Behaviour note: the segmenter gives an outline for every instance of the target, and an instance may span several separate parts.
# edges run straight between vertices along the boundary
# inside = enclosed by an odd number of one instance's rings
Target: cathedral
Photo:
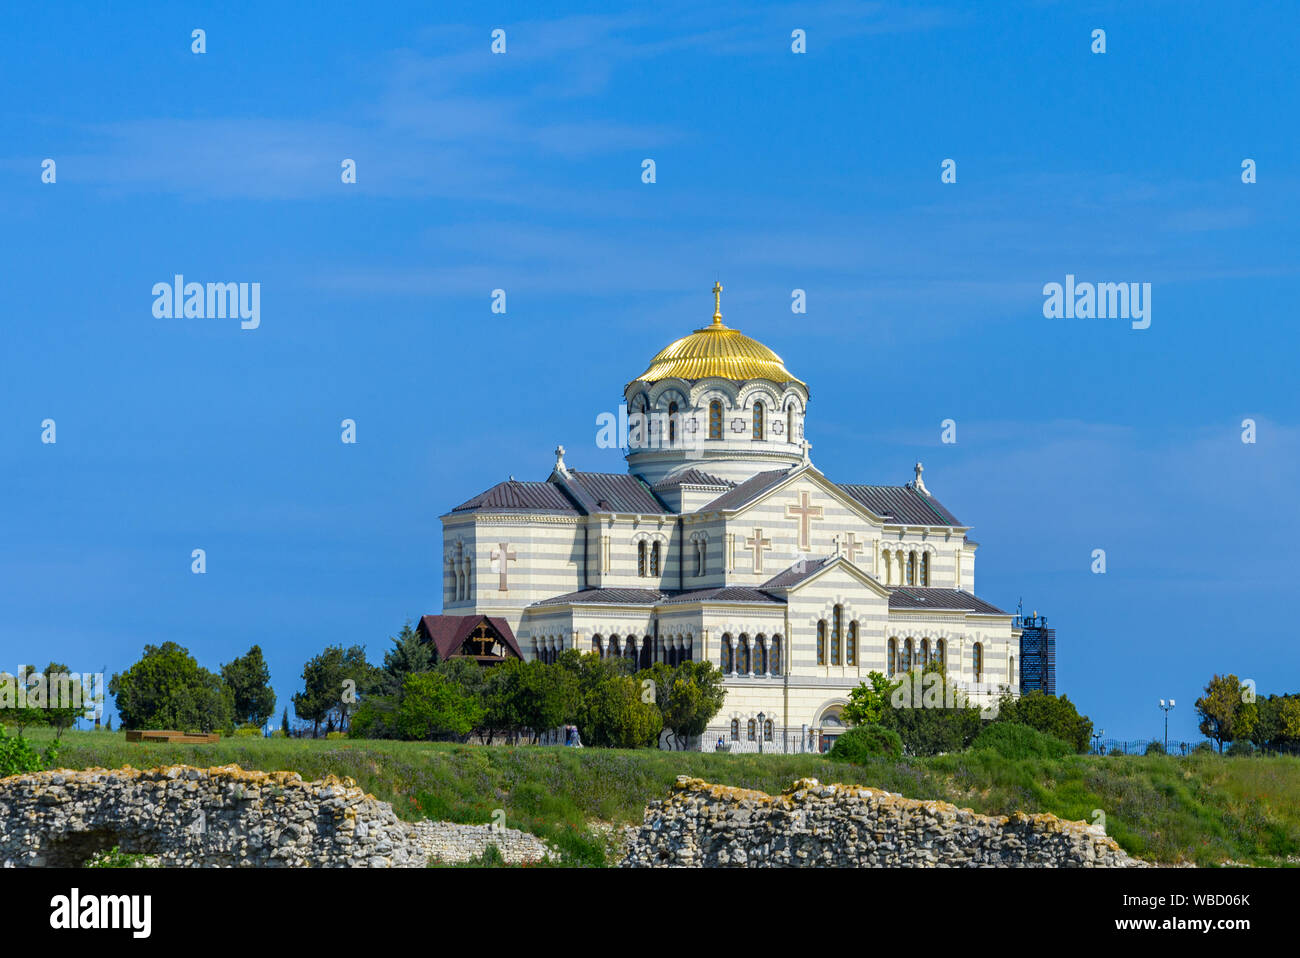
[[[424,616],[420,629],[488,662],[511,656],[552,661],[566,648],[629,659],[644,668],[655,662],[709,661],[725,673],[726,703],[694,748],[746,751],[824,751],[844,728],[841,713],[850,692],[874,670],[895,676],[927,662],[941,662],[955,686],[984,708],[1018,684],[1016,657],[1020,632],[1012,615],[975,596],[975,543],[962,522],[927,489],[920,462],[903,486],[834,482],[813,465],[805,431],[811,391],[771,349],[723,323],[718,284],[712,323],[666,346],[625,389],[627,473],[589,473],[566,464],[562,446],[545,481],[503,481],[444,514],[443,615]]]

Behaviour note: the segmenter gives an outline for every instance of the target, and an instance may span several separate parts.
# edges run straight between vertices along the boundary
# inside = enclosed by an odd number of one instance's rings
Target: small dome
[[[633,381],[654,382],[669,378],[696,380],[708,377],[717,377],[738,381],[761,379],[780,384],[792,382],[807,386],[786,369],[781,358],[765,345],[723,324],[720,311],[720,284],[714,287],[715,311],[712,324],[674,342],[653,357],[646,371]]]

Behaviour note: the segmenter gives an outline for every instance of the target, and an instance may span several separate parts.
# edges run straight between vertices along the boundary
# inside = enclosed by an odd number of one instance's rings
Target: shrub
[[[234,734],[235,737],[262,737],[262,731],[260,727],[254,726],[245,726],[235,729]]]
[[[326,734],[325,738],[328,740],[348,739],[347,733],[339,731],[331,731]]]
[[[1036,691],[1032,691],[1016,699],[1007,695],[1000,699],[996,721],[1026,725],[1066,742],[1077,752],[1086,752],[1091,738],[1092,721],[1079,713],[1065,694],[1059,697]]]
[[[1249,756],[1253,755],[1255,750],[1253,746],[1249,741],[1243,740],[1238,740],[1231,743],[1227,750],[1228,756]]]
[[[876,724],[868,724],[854,727],[837,738],[828,754],[830,759],[859,764],[865,764],[870,761],[881,758],[897,760],[901,758],[903,749],[901,738],[897,732]]]
[[[1035,758],[1060,758],[1074,751],[1068,743],[1029,726],[1010,722],[992,722],[977,735],[972,744],[972,749],[992,751],[1005,758],[1017,760]]]
[[[155,868],[160,867],[158,861],[155,857],[143,854],[124,853],[118,845],[110,849],[96,853],[85,863],[84,867],[91,868]]]
[[[1161,755],[1166,754],[1165,749],[1162,743],[1157,741],[1152,741],[1146,746],[1145,753],[1147,755]]]
[[[44,753],[38,753],[28,740],[20,735],[10,736],[0,724],[0,778],[23,773],[38,771],[54,765],[57,761],[60,747],[57,741],[51,744]]]

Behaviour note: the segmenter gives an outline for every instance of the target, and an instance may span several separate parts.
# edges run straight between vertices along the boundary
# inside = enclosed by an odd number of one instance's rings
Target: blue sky
[[[0,208],[6,317],[0,363],[0,668],[59,659],[79,671],[121,671],[150,643],[178,640],[211,669],[260,643],[284,705],[307,658],[328,644],[364,644],[377,659],[404,620],[439,609],[440,514],[507,475],[544,479],[560,442],[577,468],[621,471],[619,454],[596,448],[594,422],[660,347],[707,321],[720,277],[727,322],[771,345],[812,389],[808,428],[815,463],[835,481],[904,483],[920,458],[930,490],[975,529],[978,594],[1008,609],[1022,597],[1058,627],[1058,684],[1112,737],[1160,735],[1159,697],[1177,698],[1170,736],[1196,739],[1193,699],[1216,670],[1256,679],[1262,693],[1300,690],[1290,606],[1296,592],[1300,429],[1295,390],[1298,200],[1294,4],[1121,4],[626,4],[316,4],[311,13],[262,5],[32,5],[0,13]],[[191,280],[261,282],[261,328],[244,332],[234,320],[156,320],[150,288],[179,272]],[[1042,287],[1070,273],[1082,280],[1152,283],[1152,324],[1044,318]],[[807,289],[808,314],[790,313],[791,289]],[[191,549],[207,550],[207,575],[190,574]],[[341,419],[357,420],[358,444],[339,442]],[[357,184],[339,182],[342,158],[357,160]],[[493,288],[507,289],[507,315],[489,311]],[[507,54],[489,53],[492,29],[506,29]],[[940,443],[940,422],[957,421],[957,444]],[[1092,29],[1106,29],[1107,53],[1090,53]],[[794,28],[807,31],[807,54],[789,52]],[[1089,571],[1094,548],[1107,550],[1106,575]],[[1242,159],[1257,161],[1258,183],[1241,183]],[[40,443],[43,419],[57,421],[57,444]],[[957,183],[939,182],[943,159],[957,161]],[[190,52],[193,28],[206,29],[207,53]],[[1240,442],[1245,417],[1258,422],[1256,444]],[[40,182],[44,158],[57,161],[57,183]],[[645,157],[657,161],[657,183],[640,182]]]

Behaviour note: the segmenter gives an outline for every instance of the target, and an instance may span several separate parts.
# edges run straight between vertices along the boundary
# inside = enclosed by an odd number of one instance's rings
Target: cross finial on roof
[[[562,473],[567,474],[567,470],[564,461],[565,448],[561,445],[557,445],[555,451],[556,459],[555,470]]]
[[[922,493],[928,495],[928,491],[922,478],[923,468],[922,463],[918,461],[914,466],[915,480],[915,488]]]
[[[722,315],[720,309],[720,296],[723,288],[720,282],[715,282],[713,289],[715,300],[715,311],[712,322],[716,325],[722,325]]]

